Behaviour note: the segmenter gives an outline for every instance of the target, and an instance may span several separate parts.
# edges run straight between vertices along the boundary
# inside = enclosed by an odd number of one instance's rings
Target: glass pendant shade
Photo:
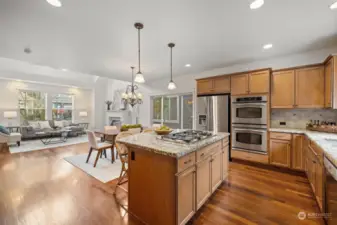
[[[143,74],[140,72],[138,72],[135,77],[134,81],[137,83],[145,83],[145,80]]]
[[[171,90],[177,89],[176,88],[176,84],[171,80],[168,85],[168,89]]]

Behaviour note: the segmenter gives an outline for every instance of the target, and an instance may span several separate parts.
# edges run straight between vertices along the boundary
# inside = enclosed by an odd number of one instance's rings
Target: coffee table
[[[44,145],[46,145],[58,143],[62,143],[67,141],[68,135],[71,130],[65,129],[61,129],[59,130],[55,130],[40,132],[36,132],[36,135],[41,136],[39,137],[41,141]]]

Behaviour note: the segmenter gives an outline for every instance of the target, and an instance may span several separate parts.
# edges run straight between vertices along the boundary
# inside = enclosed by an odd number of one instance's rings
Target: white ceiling
[[[169,76],[169,42],[175,42],[176,46],[173,50],[173,63],[175,76],[194,73],[230,65],[323,48],[337,43],[337,10],[333,11],[328,8],[333,0],[265,0],[265,6],[252,12],[249,7],[249,0],[130,0],[62,0],[63,6],[59,8],[52,7],[44,0],[0,0],[0,57],[14,59],[58,69],[65,68],[77,72],[125,80],[129,80],[131,71],[129,67],[137,64],[137,31],[133,25],[139,21],[144,23],[144,28],[141,32],[142,70],[147,81]],[[273,42],[274,48],[263,52],[262,45]],[[23,49],[30,46],[32,54],[24,54]],[[190,63],[193,67],[185,68],[185,63]]]

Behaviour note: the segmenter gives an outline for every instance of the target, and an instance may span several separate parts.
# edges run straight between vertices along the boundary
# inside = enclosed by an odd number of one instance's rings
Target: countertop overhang
[[[132,147],[138,148],[156,153],[172,157],[179,158],[206,146],[212,144],[225,138],[231,134],[227,133],[215,133],[214,136],[205,139],[197,142],[189,144],[181,143],[177,143],[158,139],[158,135],[154,133],[141,133],[137,134],[117,140],[117,143],[121,143],[126,145]]]
[[[337,134],[320,132],[305,130],[307,129],[302,129],[282,128],[270,128],[269,131],[272,132],[290,133],[297,134],[303,134],[307,136],[311,141],[313,141],[324,151],[324,155],[336,166],[337,166]],[[336,140],[336,144],[331,143],[326,139]]]

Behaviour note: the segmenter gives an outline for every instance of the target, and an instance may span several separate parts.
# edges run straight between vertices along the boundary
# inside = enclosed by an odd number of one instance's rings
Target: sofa
[[[48,120],[46,121],[24,121],[20,128],[21,128],[22,139],[31,139],[39,137],[43,137],[43,133],[42,135],[41,132],[45,132],[57,129],[66,129],[71,131],[68,134],[68,136],[77,136],[81,134],[85,133],[84,128],[78,125],[65,120],[61,121]],[[47,136],[48,134],[49,133],[44,134]]]

